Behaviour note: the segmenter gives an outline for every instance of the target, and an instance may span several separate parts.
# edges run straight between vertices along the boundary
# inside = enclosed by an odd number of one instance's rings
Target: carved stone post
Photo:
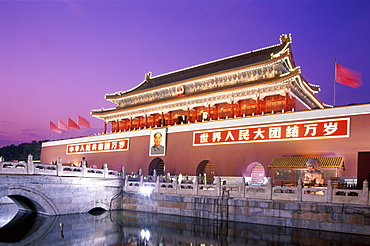
[[[33,161],[33,157],[30,153],[28,156],[28,160],[27,165],[28,163],[27,168],[27,174],[34,174],[34,169],[35,167]]]
[[[178,190],[178,180],[179,182],[178,176],[175,176],[175,180],[174,184],[175,194],[177,194]]]
[[[166,181],[164,182],[169,183],[171,182],[170,176],[170,173],[168,172],[166,176]]]
[[[87,175],[87,169],[86,165],[82,165],[82,177],[86,177]]]
[[[127,176],[126,167],[127,166],[122,166],[122,179],[126,180],[127,179],[126,174]]]
[[[143,186],[143,184],[144,180],[143,182],[144,176],[142,175],[140,175],[140,182],[139,187],[142,188]]]
[[[326,202],[331,203],[333,198],[333,191],[332,180],[330,179],[329,178],[328,183],[326,195]]]
[[[216,189],[216,196],[221,196],[222,193],[221,192],[222,188],[221,183],[221,178],[219,177],[215,177]]]
[[[240,192],[240,197],[245,197],[245,177],[241,177]]]
[[[363,189],[362,195],[361,204],[365,205],[369,205],[370,204],[369,199],[369,184],[368,180],[364,179],[366,180],[363,183],[363,187],[362,191]]]
[[[128,187],[128,179],[126,175],[125,180],[125,187]]]
[[[63,168],[62,165],[62,161],[60,157],[58,157],[57,161],[56,165],[57,163],[57,176],[62,176],[63,169],[61,168]]]
[[[302,201],[303,184],[303,183],[301,178],[298,179],[297,194],[297,199],[298,201]]]
[[[82,162],[81,160],[82,173],[82,177],[86,177],[87,175],[86,176],[87,172],[87,163],[85,159],[83,158]]]
[[[155,189],[152,191],[155,193],[159,193],[160,185],[160,179],[158,178],[156,178],[155,183],[156,181]]]
[[[267,177],[268,180],[266,190],[266,199],[272,199],[272,194],[273,186],[272,182],[271,177]]]
[[[156,182],[157,180],[157,172],[155,168],[153,171],[153,181]]]
[[[4,157],[2,156],[0,156],[0,162],[4,162]]]
[[[196,176],[194,182],[193,196],[194,195],[198,195],[198,194],[199,184],[198,186],[199,182],[199,178],[200,177]]]
[[[104,178],[108,178],[108,165],[109,164],[105,163],[103,165]]]

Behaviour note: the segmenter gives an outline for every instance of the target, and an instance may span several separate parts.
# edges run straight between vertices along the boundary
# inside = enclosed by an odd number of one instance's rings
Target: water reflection
[[[2,200],[5,198],[1,198],[0,201],[0,209],[1,213],[0,218],[0,228],[4,226],[6,224],[17,214],[18,210],[18,206],[11,201],[10,199],[8,200]]]
[[[0,228],[0,245],[91,245],[126,246],[130,245],[167,246],[178,245],[201,246],[268,245],[370,245],[370,236],[326,232],[280,227],[231,222],[227,223],[219,221],[184,217],[124,211],[118,211],[90,214],[81,214],[57,216],[45,216],[19,211],[12,221]],[[9,215],[1,213],[1,220]],[[2,212],[6,210],[0,206]]]

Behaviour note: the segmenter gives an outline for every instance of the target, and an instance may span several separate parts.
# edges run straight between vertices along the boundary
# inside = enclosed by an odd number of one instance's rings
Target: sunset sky
[[[356,89],[340,84],[336,84],[336,106],[370,102],[370,1],[350,0],[346,1],[294,0],[191,0],[73,1],[0,1],[0,147],[36,140],[58,139],[90,135],[103,132],[103,121],[90,116],[90,110],[116,106],[104,99],[105,94],[128,90],[142,82],[149,71],[154,76],[238,54],[277,44],[281,34],[292,34],[294,59],[308,82],[321,86],[321,92],[317,95],[324,103],[334,105],[334,57],[340,64],[362,73],[363,85]],[[92,127],[59,134],[49,131],[49,121],[57,123],[58,119],[66,122],[68,117],[76,121],[77,114],[90,121]]]

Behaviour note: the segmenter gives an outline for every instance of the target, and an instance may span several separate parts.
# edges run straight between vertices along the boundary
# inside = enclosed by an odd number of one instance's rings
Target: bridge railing
[[[125,181],[124,191],[147,194],[154,193],[183,195],[206,196],[221,196],[223,190],[228,190],[229,197],[242,198],[249,198],[274,200],[324,202],[331,203],[370,205],[369,195],[368,180],[364,181],[362,190],[354,190],[334,188],[330,179],[326,187],[306,187],[302,184],[302,180],[298,180],[298,186],[273,186],[270,177],[265,185],[248,185],[244,177],[240,177],[238,182],[234,184],[222,184],[221,177],[215,177],[215,182],[212,184],[203,184],[198,182],[198,177],[194,177],[191,182],[179,182],[179,176],[168,176],[164,178],[157,176],[152,176],[149,179],[148,176],[136,174],[127,174],[123,171],[123,177]]]
[[[120,171],[109,170],[106,162],[103,166],[103,169],[98,169],[84,166],[80,167],[72,166],[64,166],[59,157],[56,164],[46,164],[34,163],[33,160],[32,155],[28,155],[28,161],[24,163],[12,162],[5,162],[1,156],[0,159],[0,174],[39,175],[60,176],[77,177],[100,178],[106,178],[104,179],[122,177],[122,172]]]
[[[341,189],[333,187],[331,180],[328,181],[327,187],[303,187],[302,180],[298,180],[298,186],[274,186],[271,181],[271,178],[267,178],[267,183],[263,185],[248,185],[244,177],[233,178],[233,183],[229,184],[221,183],[221,177],[215,177],[215,181],[212,185],[199,182],[199,177],[195,176],[185,180],[178,176],[170,176],[168,173],[166,176],[148,175],[142,175],[140,170],[138,174],[126,173],[125,166],[122,171],[108,170],[107,164],[104,164],[103,169],[99,169],[89,168],[85,166],[80,167],[70,166],[63,166],[59,157],[56,165],[52,164],[42,164],[34,163],[30,155],[27,163],[4,162],[0,157],[0,174],[17,174],[61,176],[99,178],[124,178],[124,191],[131,192],[148,194],[153,193],[205,196],[220,196],[224,190],[227,190],[230,197],[241,198],[249,198],[275,200],[302,201],[350,204],[370,205],[368,181],[364,180],[362,190],[354,189]]]

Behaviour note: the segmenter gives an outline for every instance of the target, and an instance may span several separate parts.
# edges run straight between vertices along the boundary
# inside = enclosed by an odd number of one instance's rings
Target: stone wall
[[[310,229],[314,230],[338,232],[370,235],[370,206],[309,202],[295,201],[269,200],[238,198],[231,198],[196,196],[172,195],[158,194],[154,193],[149,196],[143,196],[138,194],[126,193],[123,199],[122,209],[176,215],[213,219],[220,219],[226,216],[229,221],[232,221],[271,225]],[[226,207],[221,204],[227,204]]]

